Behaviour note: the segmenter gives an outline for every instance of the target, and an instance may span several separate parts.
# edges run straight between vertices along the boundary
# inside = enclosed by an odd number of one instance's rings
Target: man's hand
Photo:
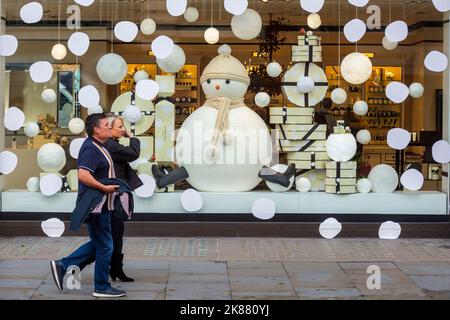
[[[102,191],[107,194],[115,192],[119,187],[118,185],[105,185]]]

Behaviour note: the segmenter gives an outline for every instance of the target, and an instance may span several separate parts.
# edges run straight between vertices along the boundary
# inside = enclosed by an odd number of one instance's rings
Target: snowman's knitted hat
[[[250,85],[250,79],[247,73],[245,66],[241,62],[231,55],[231,47],[225,44],[221,46],[218,50],[219,55],[213,59],[211,61],[205,68],[200,79],[201,84],[209,79],[226,79],[233,80],[245,83],[246,85]]]

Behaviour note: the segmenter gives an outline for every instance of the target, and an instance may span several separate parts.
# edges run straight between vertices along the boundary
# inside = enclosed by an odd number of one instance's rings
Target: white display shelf
[[[413,214],[428,215],[448,215],[448,202],[446,193],[432,191],[414,192],[374,193],[365,194],[337,195],[320,192],[314,192],[302,193],[294,191],[283,193],[276,193],[268,191],[255,191],[240,193],[214,193],[200,192],[204,203],[202,210],[195,213],[214,214],[251,214],[252,203],[259,198],[268,198],[273,200],[277,207],[277,213],[282,214],[386,214],[409,215]],[[22,190],[11,190],[1,192],[2,212],[53,212],[63,213],[72,212],[74,209],[77,193],[60,193],[49,198],[39,193],[33,193]],[[135,197],[135,213],[183,213],[190,214],[182,208],[180,200],[181,191],[171,193],[155,193],[151,198],[145,199]]]

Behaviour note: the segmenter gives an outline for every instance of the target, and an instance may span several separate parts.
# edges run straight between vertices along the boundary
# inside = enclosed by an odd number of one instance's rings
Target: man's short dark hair
[[[322,103],[324,109],[329,110],[331,109],[333,103],[331,99],[327,97],[327,98],[324,99]]]
[[[108,118],[107,117],[106,113],[96,113],[88,116],[85,121],[85,129],[88,136],[92,136],[94,133],[94,129],[95,127],[99,127],[100,121],[106,118]]]

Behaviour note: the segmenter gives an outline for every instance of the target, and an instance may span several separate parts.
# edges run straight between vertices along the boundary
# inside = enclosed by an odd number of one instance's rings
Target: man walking
[[[116,185],[105,185],[99,182],[101,179],[115,178],[114,166],[110,155],[103,144],[111,137],[111,127],[106,114],[102,114],[93,114],[87,117],[85,124],[88,137],[83,144],[80,150],[77,162],[79,186],[77,201],[77,206],[86,202],[86,195],[93,189],[98,190],[106,195],[104,203],[98,213],[90,212],[87,221],[90,241],[79,248],[70,255],[60,260],[53,260],[50,262],[52,274],[55,282],[59,290],[63,290],[63,282],[64,276],[69,266],[73,265],[77,266],[91,256],[95,254],[96,258],[94,280],[95,287],[93,297],[119,297],[124,296],[126,292],[113,288],[109,282],[109,270],[113,247],[113,242],[111,228],[111,213],[113,209],[112,193],[119,187]],[[86,210],[91,210],[89,204]]]

